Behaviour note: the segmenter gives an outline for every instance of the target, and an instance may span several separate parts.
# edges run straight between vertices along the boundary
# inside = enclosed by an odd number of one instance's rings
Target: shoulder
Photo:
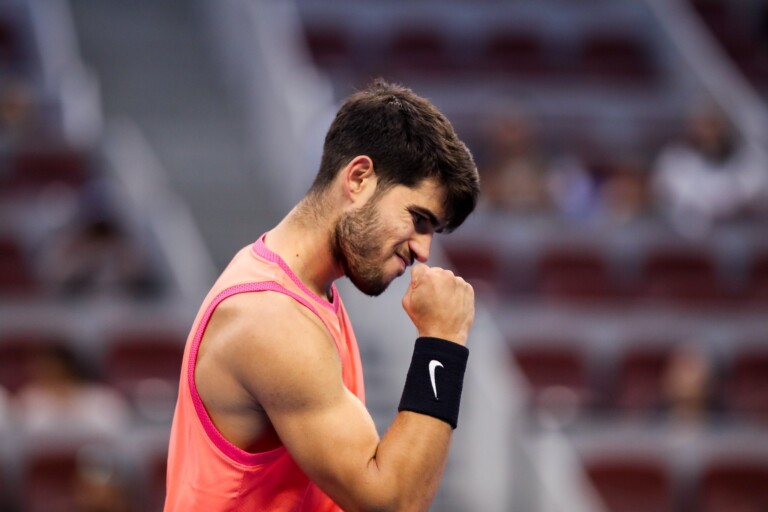
[[[287,392],[294,392],[293,387],[307,381],[309,370],[316,376],[341,377],[341,364],[333,340],[319,317],[302,304],[286,294],[271,291],[238,294],[221,303],[215,311],[206,334],[206,342],[216,358],[223,362],[238,382],[262,404],[265,399],[264,395],[282,388]]]
[[[231,296],[217,306],[212,318],[218,324],[222,324],[239,337],[253,338],[255,334],[260,334],[259,339],[275,331],[283,332],[295,329],[313,331],[317,330],[325,332],[324,323],[312,310],[289,295],[278,291],[267,290],[263,291],[243,293]]]

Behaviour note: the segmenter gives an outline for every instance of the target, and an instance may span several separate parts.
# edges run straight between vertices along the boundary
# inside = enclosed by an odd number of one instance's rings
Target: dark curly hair
[[[436,178],[446,191],[446,232],[450,232],[460,225],[475,208],[479,193],[479,175],[470,151],[458,137],[449,121],[435,106],[406,87],[377,79],[368,86],[349,97],[340,108],[326,135],[320,167],[310,190],[310,194],[324,191],[342,168],[356,156],[366,155],[372,158],[380,192],[397,184],[415,188],[426,178]]]

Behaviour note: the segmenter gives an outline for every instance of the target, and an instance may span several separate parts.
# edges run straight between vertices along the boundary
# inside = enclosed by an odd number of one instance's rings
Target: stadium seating
[[[578,348],[571,343],[536,339],[516,342],[512,349],[513,362],[520,370],[530,388],[530,405],[537,411],[553,414],[565,421],[570,421],[591,405],[592,397],[588,372],[584,356]]]
[[[640,417],[653,417],[660,411],[664,404],[663,385],[663,377],[668,364],[670,348],[669,344],[664,345],[654,341],[649,342],[633,341],[623,350],[619,357],[614,384],[611,388],[613,396],[609,403],[620,413]]]
[[[764,425],[768,425],[768,347],[764,342],[734,349],[731,361],[727,369],[726,381],[723,387],[723,400],[729,412],[737,417],[747,421],[757,421]]]
[[[443,248],[452,267],[457,273],[469,281],[478,291],[485,290],[496,292],[500,292],[504,289],[505,279],[502,270],[502,263],[498,248],[479,244],[466,245],[460,244],[446,244]]]
[[[74,476],[77,472],[77,449],[65,449],[60,449],[31,454],[25,459],[21,501],[23,510],[30,512],[67,512],[75,509],[74,492]]]
[[[658,77],[649,50],[642,39],[626,33],[612,32],[594,32],[586,36],[582,42],[580,50],[580,58],[574,67],[577,77],[582,77],[587,80],[619,84],[625,87],[648,87]]]
[[[699,512],[720,512],[757,511],[762,509],[768,501],[768,488],[765,484],[768,479],[768,462],[765,458],[747,457],[742,454],[728,456],[722,456],[704,464],[696,484],[696,490],[689,510]]]
[[[478,63],[481,72],[491,75],[495,74],[528,77],[547,77],[557,72],[551,57],[547,51],[545,43],[540,35],[534,32],[510,31],[500,31],[500,32],[488,35],[483,45]]]
[[[9,166],[9,175],[3,187],[9,193],[23,193],[38,190],[46,186],[56,184],[79,189],[89,178],[88,157],[82,151],[69,147],[50,146],[36,149],[30,148],[16,151],[12,156]]]
[[[12,236],[0,237],[0,296],[27,296],[34,293],[38,290],[38,285],[29,264],[30,259],[25,253],[24,249],[16,238]]]
[[[547,247],[537,260],[536,277],[536,291],[539,296],[547,298],[570,300],[576,302],[603,301],[620,296],[621,290],[612,277],[610,268],[606,260],[597,248],[591,247],[555,247]]]
[[[677,512],[673,482],[665,461],[651,456],[632,454],[612,454],[594,458],[585,462],[586,473],[607,508],[607,512]]]
[[[671,304],[685,306],[700,306],[719,302],[722,304],[726,299],[726,294],[720,282],[715,261],[707,252],[693,247],[659,247],[650,249],[646,256],[640,279],[640,296],[646,299],[663,301]]]

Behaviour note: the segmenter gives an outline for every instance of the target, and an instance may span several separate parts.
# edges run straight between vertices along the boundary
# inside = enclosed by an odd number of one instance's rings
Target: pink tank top
[[[363,376],[358,347],[351,324],[334,285],[332,303],[314,294],[302,283],[281,258],[266,247],[264,234],[256,243],[240,250],[216,282],[201,306],[187,340],[183,361],[178,398],[170,436],[167,475],[167,492],[164,512],[285,511],[340,511],[339,507],[306,476],[283,446],[267,452],[254,453],[246,452],[226,440],[214,426],[195,387],[194,372],[199,347],[208,323],[217,306],[235,294],[271,291],[289,295],[320,318],[333,338],[342,362],[342,378],[348,389],[364,402]]]

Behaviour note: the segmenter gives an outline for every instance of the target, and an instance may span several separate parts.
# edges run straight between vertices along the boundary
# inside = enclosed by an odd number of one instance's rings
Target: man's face
[[[336,225],[333,243],[334,254],[353,284],[364,293],[373,296],[381,294],[395,278],[403,274],[408,266],[415,260],[424,262],[428,259],[433,233],[442,230],[444,191],[434,180],[429,179],[414,188],[395,186],[375,196],[361,207],[343,214]]]

